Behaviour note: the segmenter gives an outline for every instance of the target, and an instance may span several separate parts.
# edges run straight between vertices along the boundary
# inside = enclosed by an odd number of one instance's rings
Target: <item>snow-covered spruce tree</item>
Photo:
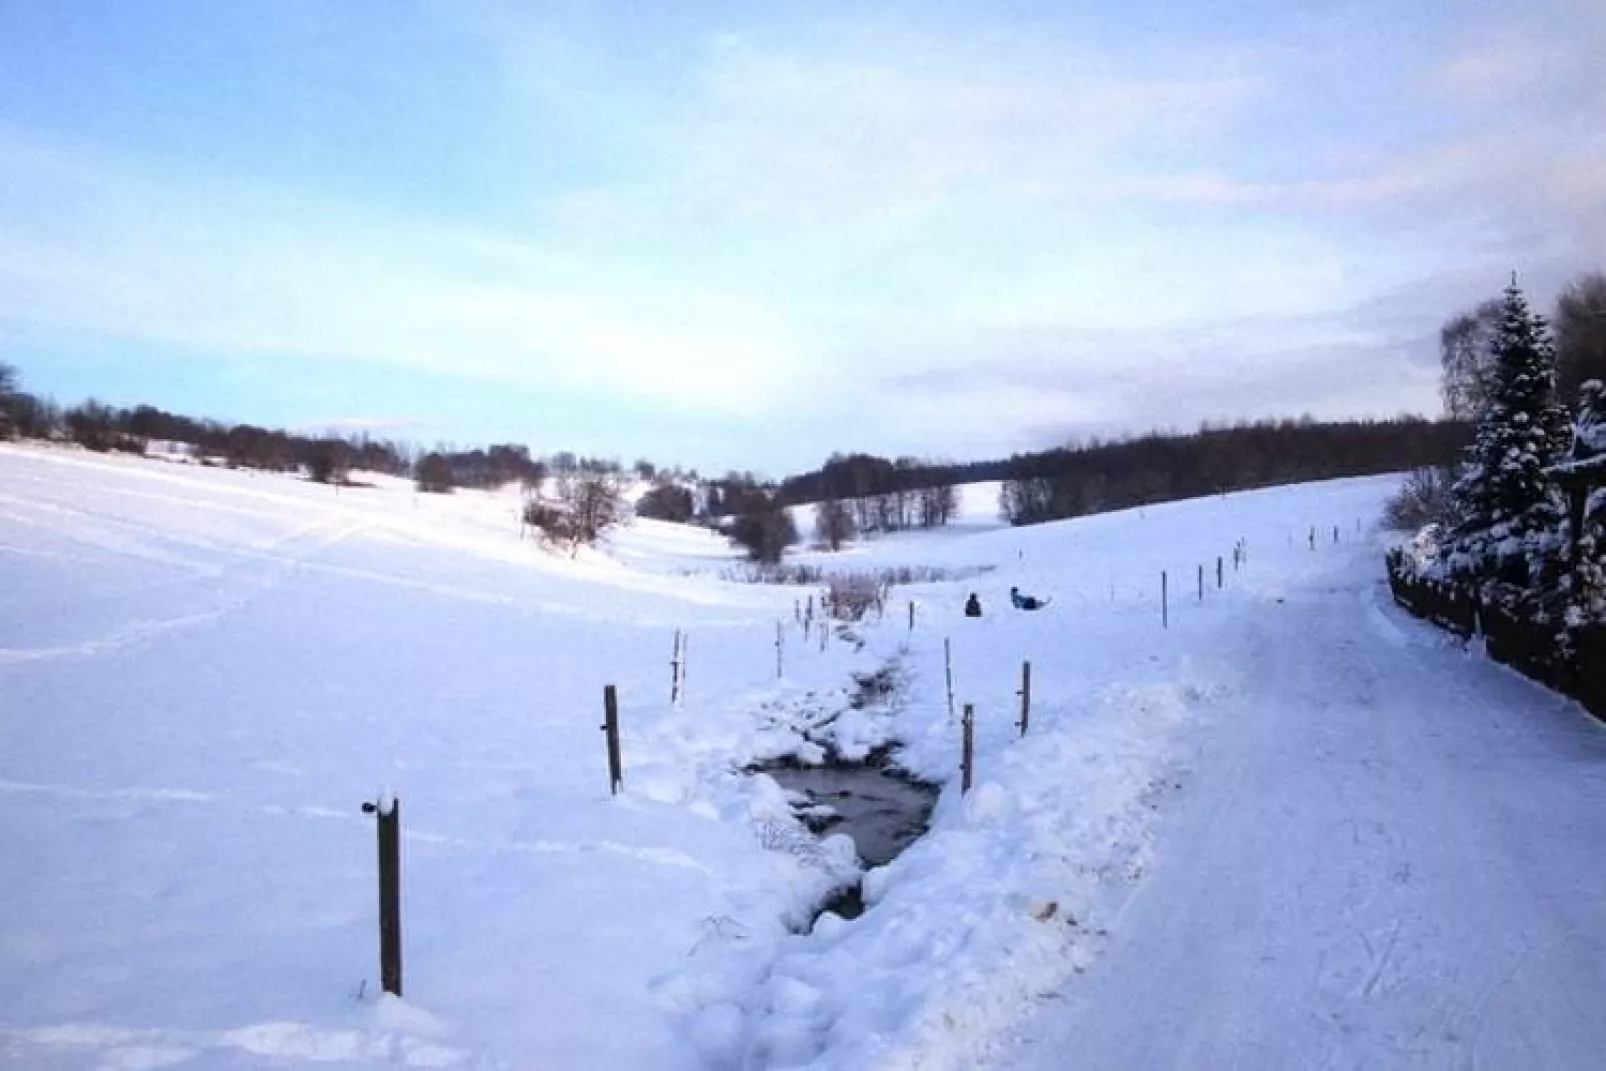
[[[1567,459],[1557,467],[1573,479],[1580,490],[1591,489],[1584,501],[1577,545],[1572,548],[1573,569],[1568,592],[1568,624],[1575,627],[1590,624],[1606,624],[1606,385],[1592,379],[1580,387],[1578,414],[1573,426],[1572,443]]]
[[[1544,318],[1532,312],[1514,278],[1504,295],[1499,326],[1492,344],[1494,359],[1493,391],[1467,458],[1466,471],[1452,492],[1458,520],[1449,566],[1452,576],[1483,586],[1486,596],[1511,604],[1539,596],[1561,565],[1562,509],[1557,489],[1545,470],[1557,459],[1569,438],[1566,418],[1555,402],[1555,353]]]

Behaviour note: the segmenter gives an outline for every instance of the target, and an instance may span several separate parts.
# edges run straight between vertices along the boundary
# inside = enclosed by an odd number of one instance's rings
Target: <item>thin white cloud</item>
[[[1556,66],[1570,63],[1569,51],[1558,43],[1518,34],[1505,34],[1494,40],[1481,41],[1458,50],[1428,72],[1425,82],[1427,89],[1451,103],[1462,105],[1483,105],[1537,92],[1553,79]]]
[[[0,203],[0,316],[66,329],[234,352],[283,353],[444,371],[531,387],[548,386],[642,397],[685,408],[740,411],[763,405],[797,358],[782,321],[736,297],[631,268],[548,253],[537,246],[461,228],[374,216],[359,209],[241,185],[200,184],[115,159],[25,144],[12,137],[0,143],[0,165],[10,176],[13,204]],[[40,203],[61,207],[56,214],[36,212]]]
[[[870,228],[873,235],[895,236],[940,222],[946,214],[997,212],[1014,201],[1020,207],[1043,207],[1131,193],[1147,179],[1161,185],[1171,176],[1136,174],[1124,154],[1141,143],[1150,153],[1159,144],[1180,155],[1209,154],[1209,141],[1267,90],[1241,55],[1201,55],[1166,72],[1131,72],[1099,54],[1050,51],[1018,37],[981,45],[900,35],[895,44],[850,33],[823,46],[775,45],[733,36],[717,37],[697,59],[684,96],[673,103],[644,147],[653,166],[651,185],[624,183],[613,192],[619,201],[635,207],[645,226],[672,221],[781,230]],[[603,213],[606,191],[591,191],[583,203],[600,216],[628,220],[630,212]],[[1204,187],[1195,175],[1190,192],[1197,197]]]

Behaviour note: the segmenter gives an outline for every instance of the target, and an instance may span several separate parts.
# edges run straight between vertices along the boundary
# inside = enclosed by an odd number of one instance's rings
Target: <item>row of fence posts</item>
[[[801,629],[805,643],[809,642],[816,631],[815,620],[815,598],[811,594],[806,601],[794,600],[794,621]],[[822,597],[821,602],[821,620],[817,628],[819,649],[822,653],[828,649],[830,631],[828,623],[830,615],[828,600]],[[777,655],[777,679],[783,676],[783,662],[781,650],[783,645],[782,630],[778,621],[775,644]]]
[[[1162,569],[1160,581],[1162,620],[1162,628],[1169,628],[1169,572]],[[1232,556],[1234,572],[1238,572],[1247,560],[1247,542],[1241,539],[1234,544]],[[1217,555],[1215,563],[1215,583],[1218,591],[1224,589],[1225,575],[1225,556]],[[1201,563],[1197,568],[1197,599],[1201,604],[1205,599],[1206,582],[1206,567]],[[1114,586],[1111,585],[1111,600],[1114,601]]]
[[[376,815],[380,962],[381,984],[383,991],[399,997],[403,995],[401,905],[400,800],[392,794],[384,793],[377,800],[365,801],[361,807],[363,813]],[[601,730],[605,733],[610,793],[617,796],[624,783],[617,691],[613,684],[604,686],[604,718]],[[684,665],[686,636],[677,630],[673,666],[672,699],[678,700]]]
[[[1318,545],[1318,528],[1313,524],[1308,527],[1307,542],[1310,550],[1315,551]],[[1333,545],[1338,545],[1341,541],[1341,525],[1333,524],[1331,531],[1331,541]],[[1362,534],[1363,529],[1361,518],[1356,518],[1354,528],[1357,535]],[[1294,537],[1291,531],[1288,535],[1288,543],[1291,549]]]

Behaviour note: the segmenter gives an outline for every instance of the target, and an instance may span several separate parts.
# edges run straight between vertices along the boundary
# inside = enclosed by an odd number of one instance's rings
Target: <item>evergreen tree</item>
[[[1544,318],[1532,312],[1514,278],[1504,295],[1498,329],[1493,340],[1493,389],[1468,456],[1466,473],[1452,491],[1458,517],[1456,550],[1450,565],[1457,574],[1481,581],[1498,580],[1520,585],[1531,582],[1546,548],[1544,536],[1557,530],[1560,516],[1556,490],[1545,470],[1558,456],[1567,437],[1565,416],[1555,401],[1555,353]]]
[[[1573,479],[1578,539],[1572,550],[1574,569],[1569,600],[1571,605],[1570,624],[1606,621],[1606,386],[1592,379],[1581,386],[1578,413],[1573,429],[1573,440],[1568,460],[1558,468],[1568,470]]]

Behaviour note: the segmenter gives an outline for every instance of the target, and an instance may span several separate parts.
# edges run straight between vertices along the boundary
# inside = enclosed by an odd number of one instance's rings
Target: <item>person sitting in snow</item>
[[[1015,608],[1023,610],[1037,610],[1047,605],[1048,600],[1028,595],[1022,595],[1017,588],[1012,586],[1010,590],[1011,603]]]
[[[974,617],[978,618],[982,616],[982,608],[976,593],[972,592],[969,596],[964,605],[964,615],[968,617]]]

